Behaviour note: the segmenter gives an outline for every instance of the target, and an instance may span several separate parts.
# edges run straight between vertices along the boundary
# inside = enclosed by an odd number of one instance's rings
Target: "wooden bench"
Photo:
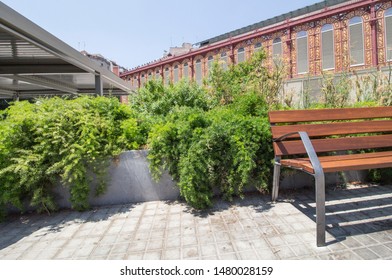
[[[275,157],[272,196],[274,202],[278,196],[280,172],[281,166],[301,170],[315,177],[317,246],[325,246],[325,232],[326,228],[325,215],[325,180],[324,173],[351,170],[360,170],[392,167],[392,107],[376,107],[370,108],[325,109],[311,110],[272,111],[269,113]],[[333,154],[333,152],[343,153],[341,151],[353,151],[342,155]]]

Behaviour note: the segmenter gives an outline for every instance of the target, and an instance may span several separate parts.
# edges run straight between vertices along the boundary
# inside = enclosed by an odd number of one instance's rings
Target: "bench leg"
[[[326,231],[325,208],[325,179],[324,174],[319,174],[319,176],[315,176],[316,194],[316,223],[317,245],[318,247],[327,245],[326,244],[326,236],[325,231]]]
[[[272,201],[275,202],[278,196],[279,187],[280,177],[280,168],[281,170],[280,162],[280,158],[275,158],[274,170],[273,179],[272,197]]]

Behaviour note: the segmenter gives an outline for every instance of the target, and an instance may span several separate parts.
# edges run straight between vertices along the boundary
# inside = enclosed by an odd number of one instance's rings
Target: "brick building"
[[[324,70],[339,73],[343,71],[354,70],[358,72],[374,69],[382,69],[388,66],[392,60],[392,0],[328,0],[257,23],[195,44],[184,53],[166,55],[160,59],[121,73],[120,77],[128,81],[134,89],[143,85],[149,79],[161,79],[167,84],[185,78],[201,83],[203,78],[207,77],[213,61],[220,60],[223,65],[236,64],[249,58],[253,52],[263,48],[267,55],[266,67],[272,67],[276,61],[282,61],[287,67],[287,84],[300,89],[305,81],[309,82],[309,77],[318,78]]]

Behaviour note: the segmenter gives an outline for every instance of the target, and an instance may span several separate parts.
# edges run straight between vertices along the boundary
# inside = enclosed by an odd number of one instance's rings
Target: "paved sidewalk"
[[[275,204],[270,203],[270,197],[257,194],[252,195],[243,200],[237,200],[232,203],[218,202],[215,207],[207,212],[194,212],[183,202],[150,202],[101,208],[86,212],[62,211],[49,216],[35,214],[11,217],[7,222],[0,224],[0,259],[78,259],[111,259],[231,259],[362,259],[392,259],[392,186],[349,187],[344,190],[328,190],[327,195],[327,219],[328,229],[327,238],[328,246],[320,248],[316,247],[314,207],[315,207],[313,189],[282,192],[281,200]]]

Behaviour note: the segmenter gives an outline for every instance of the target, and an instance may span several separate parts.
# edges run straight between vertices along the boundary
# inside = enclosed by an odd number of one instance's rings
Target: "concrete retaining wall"
[[[144,150],[137,150],[133,151],[127,151],[121,154],[118,160],[112,162],[109,168],[107,179],[107,190],[105,194],[97,197],[91,192],[89,200],[91,206],[100,206],[122,204],[162,200],[176,200],[179,196],[179,190],[170,176],[166,172],[162,177],[159,182],[155,182],[151,177],[147,155],[148,151]],[[287,170],[282,172],[281,181],[281,189],[298,188],[308,186],[314,186],[313,177],[304,173],[292,170]],[[61,208],[69,208],[71,207],[69,190],[65,187],[60,185],[55,189],[56,201]],[[347,172],[345,175],[347,181],[364,181],[364,172]],[[334,185],[342,181],[342,178],[337,174],[327,174],[326,179],[327,184]],[[244,191],[249,192],[257,191],[254,187],[250,186]],[[8,212],[18,212],[16,208],[11,207]],[[96,182],[92,182],[92,189],[94,189]],[[219,193],[218,188],[215,193]]]
[[[119,204],[140,202],[162,200],[176,200],[179,196],[179,190],[176,186],[176,184],[166,172],[158,183],[151,178],[147,156],[148,151],[144,150],[140,151],[135,151],[128,151],[121,154],[119,160],[112,163],[109,169],[107,184],[108,186],[107,192],[102,196],[96,197],[92,193],[90,196],[90,205],[95,206],[112,205]],[[309,186],[314,186],[313,177],[304,173],[292,170],[288,170],[282,173],[281,189],[295,188]],[[60,206],[68,208],[71,206],[69,200],[69,190],[63,187],[58,187],[58,202]],[[347,172],[345,174],[347,181],[362,181],[364,177],[363,173],[359,172]],[[326,179],[327,184],[335,185],[343,180],[339,175],[335,174],[327,174]],[[246,191],[255,191],[256,188],[248,187]]]
[[[162,200],[176,200],[179,196],[179,191],[174,182],[168,174],[163,175],[159,182],[155,182],[152,178],[150,173],[146,150],[137,150],[133,151],[127,151],[121,154],[118,160],[112,162],[109,168],[107,180],[107,189],[106,193],[98,197],[91,193],[89,201],[92,206],[97,206],[121,204],[139,202]],[[69,201],[70,194],[67,188],[60,186],[57,192],[57,200],[60,207],[69,208],[71,205]],[[93,182],[92,187],[96,184]]]

